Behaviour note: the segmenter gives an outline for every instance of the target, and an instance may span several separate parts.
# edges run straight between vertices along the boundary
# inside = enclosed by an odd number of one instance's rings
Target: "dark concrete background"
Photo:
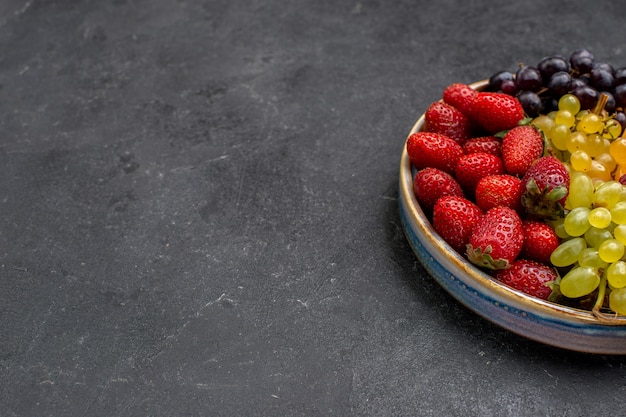
[[[487,322],[458,304],[423,271],[405,241],[397,215],[397,178],[400,154],[407,134],[420,113],[452,82],[472,82],[522,62],[535,63],[544,56],[584,47],[617,66],[626,66],[626,2],[503,2],[447,0],[432,1],[226,0],[3,0],[0,13],[0,416],[563,416],[620,415],[626,405],[626,359],[562,351],[520,338]]]

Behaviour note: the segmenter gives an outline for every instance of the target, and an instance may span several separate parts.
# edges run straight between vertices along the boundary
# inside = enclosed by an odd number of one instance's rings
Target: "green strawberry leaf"
[[[474,248],[470,243],[466,247],[466,254],[470,262],[479,267],[485,269],[492,270],[507,269],[511,266],[508,260],[502,258],[494,259],[491,255],[492,249],[493,249],[491,245],[487,245],[487,246],[484,250],[480,247]]]

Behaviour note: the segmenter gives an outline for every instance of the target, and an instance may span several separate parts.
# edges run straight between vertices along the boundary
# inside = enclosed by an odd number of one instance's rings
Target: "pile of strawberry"
[[[564,203],[569,187],[569,172],[559,160],[545,152],[544,137],[538,129],[529,124],[518,98],[503,93],[478,91],[465,84],[457,83],[449,86],[444,90],[441,100],[432,103],[425,113],[423,129],[408,136],[406,149],[415,171],[413,186],[415,196],[438,234],[453,248],[474,264],[509,286],[541,299],[548,299],[552,291],[550,283],[557,279],[557,273],[550,263],[550,255],[560,242],[554,230],[547,222],[562,216]]]

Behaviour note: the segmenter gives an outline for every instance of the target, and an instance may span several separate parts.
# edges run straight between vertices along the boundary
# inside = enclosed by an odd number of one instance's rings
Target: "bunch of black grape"
[[[592,52],[586,49],[580,49],[575,51],[567,58],[561,55],[553,55],[545,57],[535,66],[521,64],[515,73],[504,71],[497,72],[490,77],[486,90],[503,92],[518,98],[528,116],[534,117],[540,114],[546,114],[557,109],[558,99],[565,94],[570,93],[575,95],[581,103],[581,109],[594,109],[602,93],[606,94],[608,99],[604,107],[607,112],[615,113],[615,117],[626,129],[626,117],[624,113],[626,106],[626,67],[616,69],[609,63],[596,60]]]

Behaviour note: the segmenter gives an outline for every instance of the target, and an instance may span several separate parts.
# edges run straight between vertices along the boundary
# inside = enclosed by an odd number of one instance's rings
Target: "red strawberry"
[[[550,264],[550,257],[552,253],[560,244],[560,240],[553,228],[546,223],[540,221],[528,220],[523,220],[524,242],[520,255],[520,257],[546,264]]]
[[[429,132],[439,133],[447,136],[462,144],[471,136],[471,131],[470,122],[464,114],[454,107],[441,101],[436,101],[431,104],[425,113],[424,126],[424,131]]]
[[[445,88],[442,97],[444,102],[456,108],[465,115],[467,116],[471,115],[472,101],[477,92],[476,90],[472,89],[469,85],[461,83],[454,83]]]
[[[520,178],[506,174],[499,175],[491,175],[481,178],[476,187],[475,194],[476,204],[484,211],[499,206],[506,206],[511,208],[521,214],[523,210],[521,201],[521,197],[524,191],[524,187]]]
[[[502,140],[502,157],[506,171],[512,175],[523,176],[534,161],[538,159],[544,153],[544,139],[540,131],[532,125],[521,125],[513,128],[506,133]]]
[[[406,146],[407,152],[412,164],[418,169],[429,167],[434,167],[449,173],[453,173],[458,159],[462,156],[463,152],[462,146],[452,139],[442,134],[427,132],[417,132],[410,135],[407,140]]]
[[[462,254],[469,241],[470,236],[474,227],[482,215],[482,211],[472,202],[465,198],[457,196],[445,196],[438,199],[433,209],[433,227],[437,232],[453,249]]]
[[[469,197],[474,196],[475,188],[481,178],[491,175],[504,174],[504,169],[503,162],[499,157],[485,153],[472,153],[472,154],[460,156],[455,168],[455,177]]]
[[[466,154],[482,152],[491,154],[496,156],[501,157],[502,153],[501,140],[494,136],[485,136],[479,137],[471,138],[464,142],[463,147],[464,153]]]
[[[547,300],[550,295],[552,290],[549,284],[557,279],[557,274],[553,268],[545,264],[530,260],[518,259],[513,262],[510,268],[496,271],[495,276],[500,281],[509,286],[532,296],[542,299]]]
[[[488,133],[493,134],[515,127],[524,117],[524,110],[517,98],[503,93],[495,92],[478,92],[473,99],[470,119],[474,121],[487,131]]]
[[[495,270],[509,268],[511,263],[517,258],[523,245],[524,238],[521,218],[516,211],[508,207],[500,206],[491,209],[484,214],[473,229],[466,252],[469,260],[476,265],[483,268]]]
[[[426,212],[430,213],[439,198],[447,195],[464,196],[461,186],[450,174],[436,168],[428,167],[418,171],[415,175],[413,185],[413,189],[417,199]]]
[[[542,220],[555,220],[563,215],[563,206],[569,191],[569,187],[570,177],[566,167],[555,157],[548,155],[540,158],[530,167],[522,179],[522,182],[525,189],[522,199],[522,203],[525,210],[529,216]]]

